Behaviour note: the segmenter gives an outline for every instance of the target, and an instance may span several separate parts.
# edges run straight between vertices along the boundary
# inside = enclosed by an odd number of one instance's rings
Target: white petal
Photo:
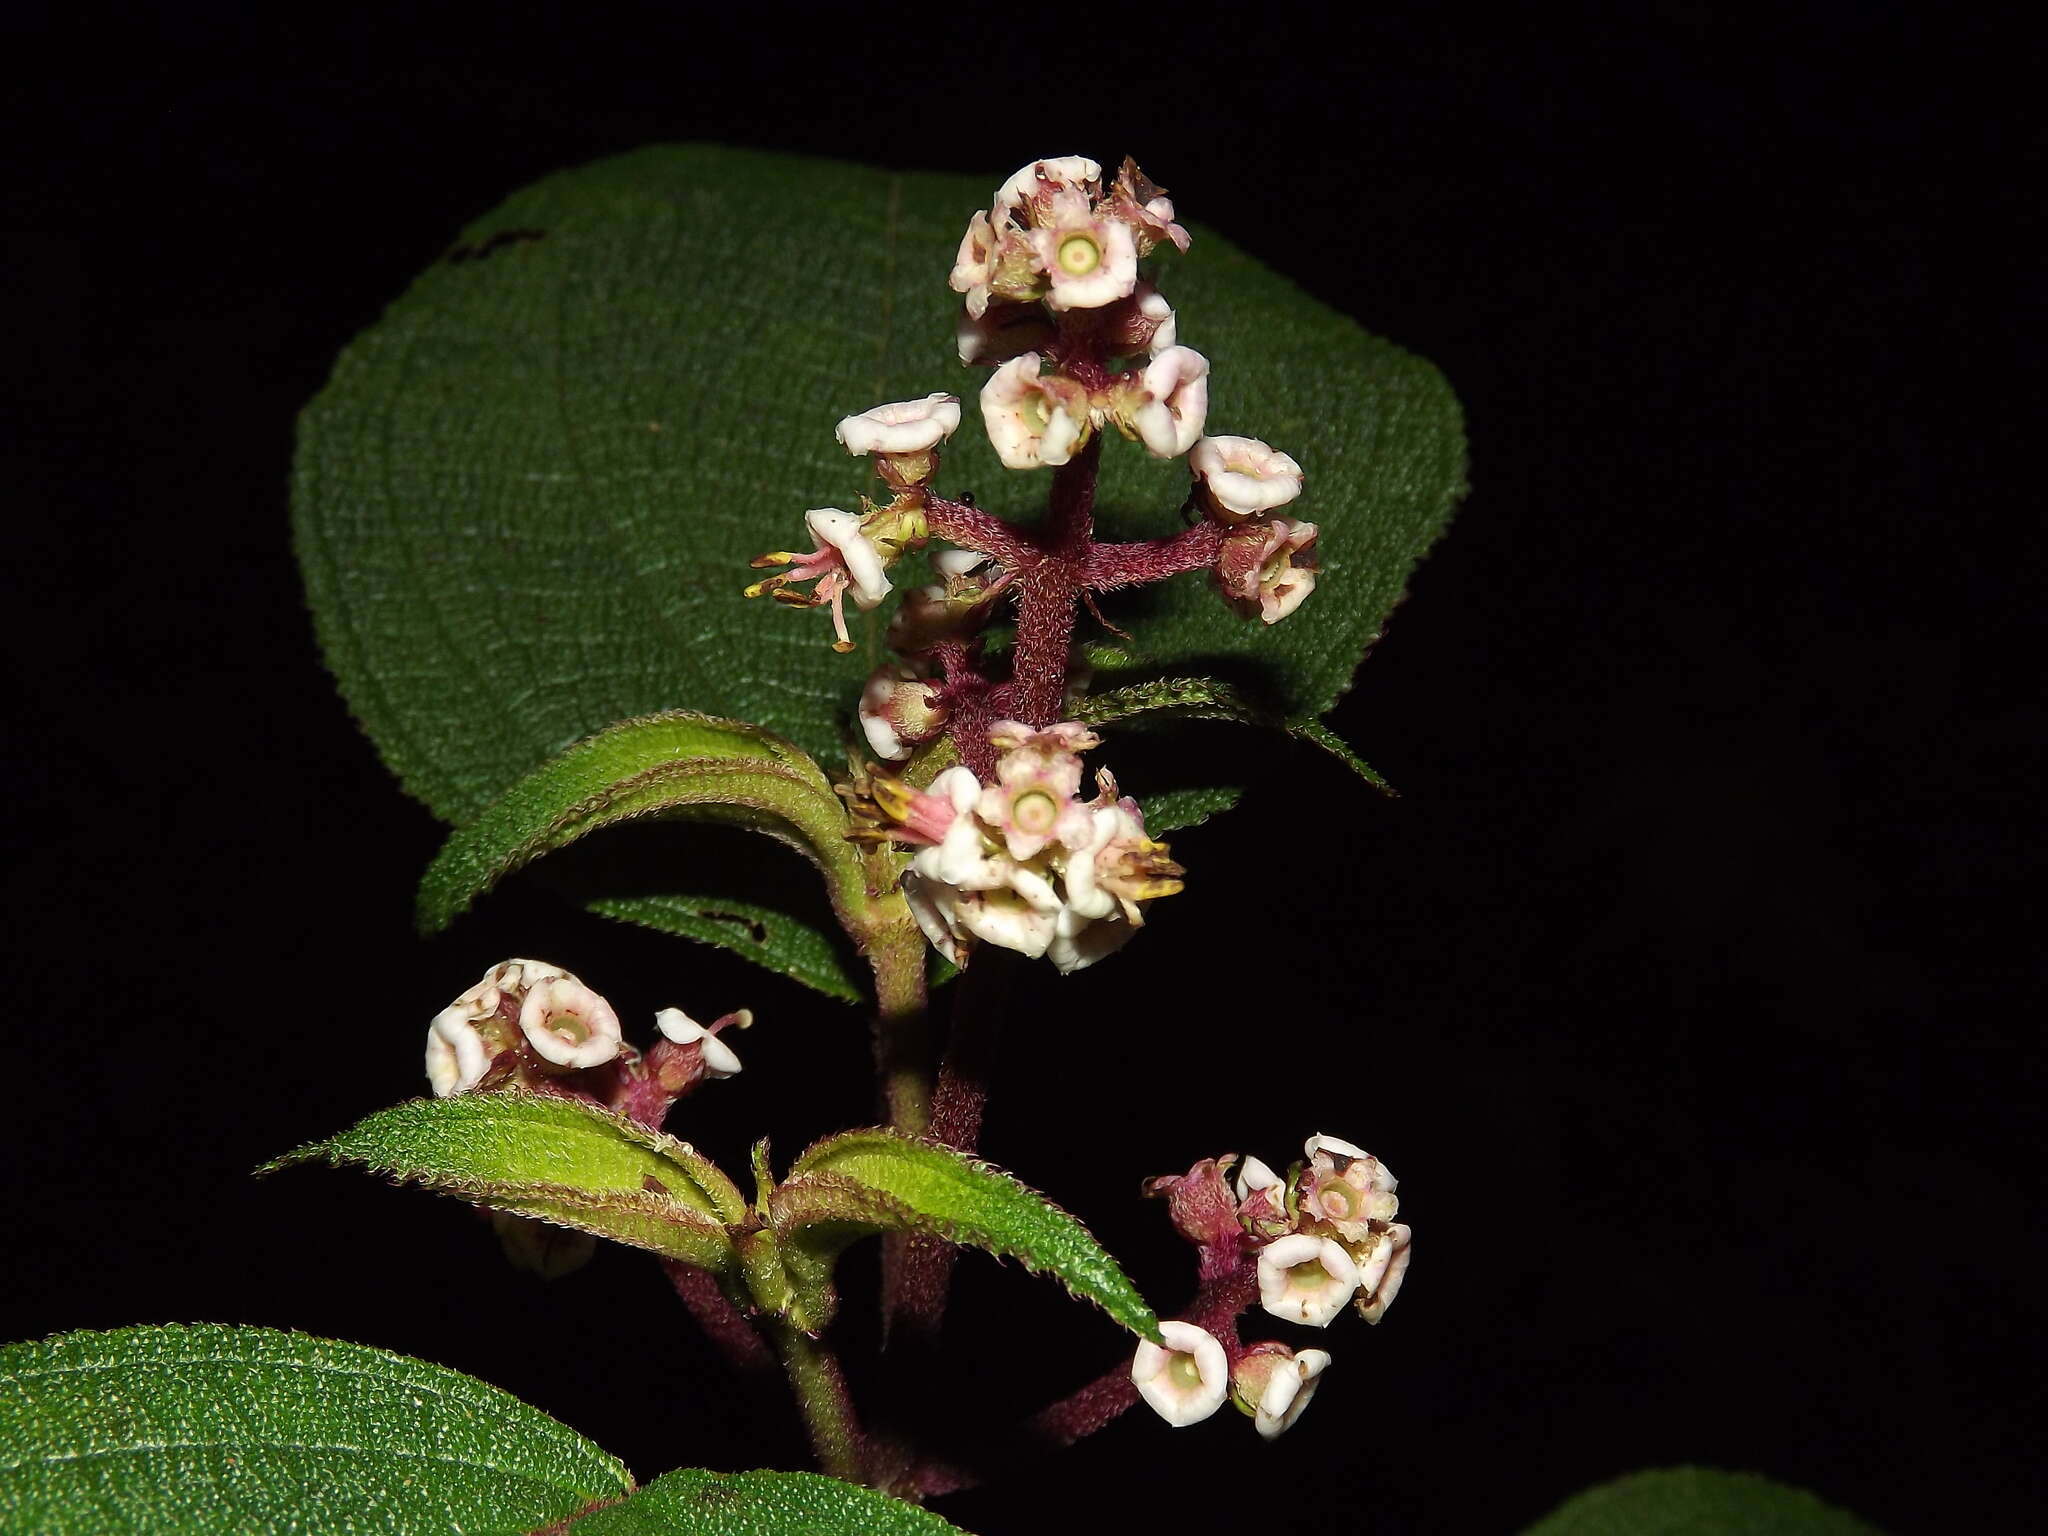
[[[1255,1156],[1248,1155],[1243,1158],[1234,1180],[1235,1191],[1240,1202],[1254,1192],[1279,1185],[1284,1182],[1269,1166]]]
[[[1222,1405],[1229,1391],[1228,1362],[1220,1342],[1205,1330],[1184,1322],[1164,1321],[1159,1326],[1166,1348],[1143,1340],[1138,1346],[1130,1377],[1143,1399],[1171,1425],[1179,1427],[1206,1419]],[[1199,1384],[1185,1385],[1175,1380],[1172,1367],[1178,1354],[1192,1356]]]
[[[1366,1158],[1370,1156],[1365,1150],[1345,1140],[1321,1132],[1308,1138],[1304,1145],[1305,1156],[1313,1160],[1318,1153],[1327,1151],[1349,1158]]]
[[[584,1069],[603,1064],[618,1055],[623,1037],[617,1016],[606,1000],[566,974],[540,984],[529,991],[521,1008],[520,1028],[537,1054],[554,1064]],[[574,1016],[585,1028],[585,1037],[577,1042],[550,1027],[551,1020],[566,1014]]]
[[[453,1096],[475,1087],[489,1068],[490,1054],[484,1040],[458,1006],[445,1010],[431,1022],[426,1049],[426,1068],[432,1090],[437,1097]]]

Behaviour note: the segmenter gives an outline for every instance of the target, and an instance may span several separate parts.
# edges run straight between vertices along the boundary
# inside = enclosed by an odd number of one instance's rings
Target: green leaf
[[[658,1477],[628,1499],[577,1519],[568,1528],[576,1536],[936,1536],[961,1529],[930,1512],[853,1484],[811,1473],[764,1471],[724,1473],[689,1468]]]
[[[1577,1494],[1527,1530],[1524,1536],[1878,1536],[1876,1528],[1806,1492],[1754,1474],[1688,1467],[1640,1471]]]
[[[1242,789],[1228,786],[1207,786],[1199,788],[1170,790],[1145,797],[1143,807],[1146,830],[1154,836],[1203,824],[1216,814],[1234,807],[1242,797]]]
[[[613,721],[680,706],[753,721],[833,761],[864,675],[879,659],[886,609],[860,618],[858,655],[834,654],[823,617],[739,598],[752,556],[797,540],[806,507],[854,504],[870,478],[831,438],[836,419],[878,402],[979,387],[952,353],[957,298],[945,282],[961,232],[1008,167],[973,177],[904,173],[709,146],[660,146],[545,178],[479,220],[338,361],[331,381],[303,415],[292,484],[296,542],[325,655],[352,709],[407,788],[448,821],[468,822],[536,764]],[[1224,675],[1284,717],[1318,717],[1336,701],[1464,487],[1464,448],[1458,404],[1431,365],[1371,335],[1199,226],[1189,256],[1164,262],[1158,281],[1178,312],[1181,338],[1211,359],[1211,426],[1264,437],[1302,462],[1308,489],[1294,509],[1321,524],[1322,584],[1298,613],[1275,627],[1241,621],[1193,576],[1104,599],[1104,611],[1152,664]],[[1097,514],[1106,538],[1159,536],[1175,529],[1187,471],[1117,440],[1105,455]],[[1037,515],[1048,477],[1002,470],[970,414],[948,451],[939,487],[1016,518]]]
[[[509,1090],[412,1101],[374,1114],[339,1136],[302,1146],[258,1170],[263,1173],[310,1162],[349,1164],[486,1205],[604,1236],[702,1267],[719,1268],[729,1263],[732,1248],[723,1227],[745,1215],[745,1197],[715,1165],[682,1142],[580,1101]]]
[[[819,927],[764,904],[729,896],[673,895],[602,897],[587,900],[588,908],[603,915],[723,947],[838,1000],[858,1004],[864,1000],[862,976],[846,962],[844,945]]]
[[[849,1131],[818,1142],[798,1158],[789,1177],[770,1197],[770,1214],[790,1275],[806,1305],[830,1315],[829,1274],[831,1261],[849,1240],[872,1233],[916,1230],[1020,1260],[1029,1271],[1052,1273],[1076,1296],[1099,1305],[1118,1322],[1147,1338],[1158,1338],[1157,1317],[1122,1270],[1079,1221],[1007,1173],[941,1145],[881,1129]]]
[[[795,746],[747,724],[678,711],[618,723],[575,745],[524,777],[483,814],[451,836],[422,880],[417,915],[423,931],[438,931],[507,873],[604,827],[648,816],[697,818],[745,826],[785,842],[809,858],[826,878],[828,892],[849,926],[868,919],[868,860],[846,837],[847,811],[816,763]]]
[[[1096,725],[1161,713],[1187,718],[1223,720],[1278,730],[1322,748],[1384,794],[1394,795],[1393,787],[1327,726],[1313,717],[1285,717],[1261,707],[1227,683],[1204,677],[1170,677],[1133,684],[1085,697],[1076,704],[1073,718]],[[1147,803],[1147,823],[1152,817]]]
[[[272,1532],[376,1531],[387,1536],[442,1536],[453,1531],[518,1534],[565,1518],[595,1500],[622,1496],[634,1487],[625,1467],[561,1423],[473,1377],[381,1350],[258,1328],[195,1325],[74,1333],[0,1349],[0,1530],[66,1536],[177,1532],[200,1536]]]

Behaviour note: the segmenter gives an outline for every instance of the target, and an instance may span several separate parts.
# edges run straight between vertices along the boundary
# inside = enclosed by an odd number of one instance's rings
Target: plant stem
[[[848,1481],[864,1483],[867,1477],[859,1426],[842,1371],[831,1350],[781,1319],[770,1319],[766,1325],[795,1396],[817,1464],[828,1474]]]
[[[861,936],[876,983],[876,1012],[874,1022],[874,1051],[883,1099],[891,1127],[908,1135],[924,1135],[930,1127],[933,1047],[925,983],[926,945],[922,934],[907,914],[900,920]]]
[[[987,945],[954,983],[951,1027],[934,1097],[930,1135],[958,1152],[975,1152],[991,1081],[1004,998],[1020,980],[1012,964],[1017,957]],[[953,1245],[932,1236],[914,1235],[900,1242],[889,1268],[889,1344],[907,1343],[914,1349],[935,1347],[944,1317],[957,1251]]]

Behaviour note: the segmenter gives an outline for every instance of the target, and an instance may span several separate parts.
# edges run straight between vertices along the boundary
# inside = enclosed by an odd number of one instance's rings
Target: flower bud
[[[1186,1322],[1166,1321],[1159,1325],[1164,1347],[1148,1340],[1139,1342],[1130,1376],[1143,1400],[1172,1425],[1178,1428],[1208,1418],[1221,1406],[1231,1387],[1228,1361],[1221,1343],[1206,1330]]]
[[[914,746],[940,733],[951,711],[940,698],[938,684],[918,677],[912,669],[901,665],[881,668],[871,675],[860,698],[858,717],[867,742],[877,757],[887,761],[900,761],[909,757]]]

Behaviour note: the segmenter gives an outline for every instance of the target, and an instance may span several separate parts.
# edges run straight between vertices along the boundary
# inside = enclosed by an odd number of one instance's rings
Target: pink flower
[[[1411,1233],[1409,1227],[1401,1223],[1392,1223],[1384,1237],[1384,1252],[1376,1246],[1362,1270],[1362,1284],[1357,1307],[1367,1323],[1377,1324],[1399,1292],[1409,1266]]]
[[[740,1058],[715,1032],[691,1019],[681,1009],[669,1008],[658,1011],[656,1018],[657,1026],[665,1038],[680,1045],[696,1044],[700,1051],[704,1075],[716,1079],[727,1078],[738,1074],[742,1069]],[[752,1023],[752,1015],[747,1009],[729,1016],[734,1026],[744,1028]]]
[[[1348,1242],[1356,1243],[1367,1239],[1371,1223],[1386,1224],[1398,1213],[1397,1179],[1373,1157],[1336,1138],[1318,1134],[1307,1142],[1308,1165],[1301,1180],[1302,1211],[1333,1228]]]
[[[866,519],[835,508],[819,508],[805,513],[806,525],[819,544],[809,555],[779,550],[755,559],[755,567],[783,563],[793,568],[749,586],[744,594],[752,598],[769,592],[780,602],[809,607],[831,604],[837,651],[854,649],[846,625],[842,602],[849,591],[862,611],[874,609],[891,590],[882,552],[864,530]],[[816,579],[817,585],[809,595],[795,592],[789,584]]]
[[[982,821],[1003,837],[1012,859],[1031,860],[1049,843],[1080,786],[1083,770],[1077,754],[1099,745],[1099,738],[1085,727],[1068,723],[1038,733],[1017,721],[1003,721],[991,729],[991,741],[1005,751],[996,766],[997,783],[984,788],[976,808]]]
[[[1042,226],[1031,231],[1030,238],[1039,266],[1050,282],[1046,302],[1054,311],[1105,306],[1131,294],[1137,281],[1137,255],[1129,224],[1098,216],[1083,193],[1065,189],[1047,198]]]
[[[1164,1346],[1143,1340],[1137,1348],[1130,1377],[1145,1402],[1176,1428],[1207,1419],[1221,1406],[1231,1388],[1228,1361],[1220,1341],[1204,1329],[1186,1322],[1164,1321],[1158,1326]]]
[[[1202,355],[1186,347],[1174,346],[1161,351],[1142,372],[1141,389],[1147,399],[1134,410],[1131,425],[1152,455],[1171,459],[1187,452],[1202,435],[1207,416],[1209,363]]]
[[[1304,477],[1296,461],[1255,438],[1214,436],[1200,438],[1188,455],[1189,468],[1200,485],[1212,516],[1223,523],[1238,523],[1292,502],[1300,493]]]
[[[1217,584],[1227,602],[1247,617],[1258,616],[1265,624],[1277,623],[1295,611],[1313,590],[1319,570],[1314,553],[1319,530],[1315,524],[1274,518],[1246,523],[1226,537],[1214,568]]]
[[[961,242],[949,280],[949,287],[964,295],[967,312],[977,319],[983,314],[990,300],[990,284],[995,269],[1001,237],[988,212],[976,212]]]
[[[981,391],[980,401],[986,429],[1001,462],[1010,469],[1030,469],[1067,463],[1089,423],[1087,392],[1075,381],[1056,375],[1040,377],[1041,358],[1031,351],[997,368]]]
[[[1035,161],[1021,168],[1005,181],[995,195],[993,206],[995,212],[1019,211],[1034,222],[1039,222],[1039,212],[1051,198],[1064,189],[1072,188],[1087,194],[1100,181],[1101,168],[1098,162],[1083,156],[1066,156]]]

